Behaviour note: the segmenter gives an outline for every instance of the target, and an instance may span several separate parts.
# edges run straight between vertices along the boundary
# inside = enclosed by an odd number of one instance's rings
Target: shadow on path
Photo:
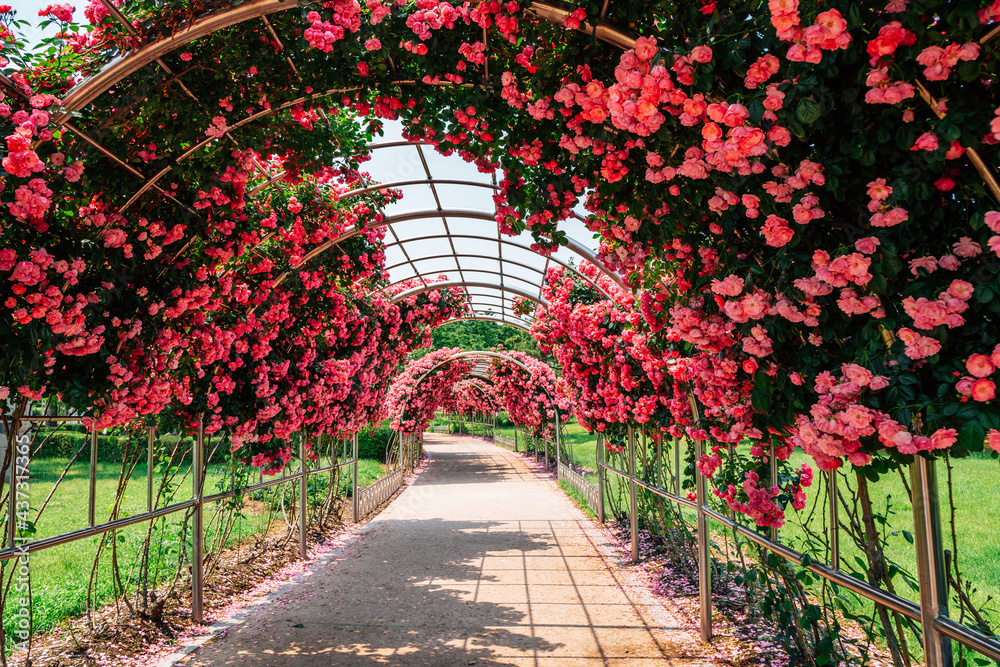
[[[207,645],[182,664],[211,666],[414,665],[664,665],[666,654],[678,658],[685,654],[660,630],[678,630],[653,627],[644,611],[624,590],[581,525],[585,520],[562,493],[533,476],[511,453],[481,442],[428,435],[427,446],[432,462],[423,475],[337,557],[277,599],[252,611],[246,620]]]

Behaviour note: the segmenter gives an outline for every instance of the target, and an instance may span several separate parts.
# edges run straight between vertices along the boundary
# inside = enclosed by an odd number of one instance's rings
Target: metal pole
[[[839,553],[839,525],[836,480],[836,472],[831,470],[828,474],[829,496],[829,518],[830,522],[829,533],[831,557],[830,566],[833,569],[839,569],[840,554]]]
[[[700,622],[701,634],[703,641],[710,641],[712,637],[712,607],[711,592],[712,578],[709,548],[710,544],[708,533],[707,516],[705,511],[706,495],[706,482],[696,465],[694,473],[696,484],[697,506],[697,531],[700,609]],[[695,422],[700,421],[700,415],[695,397],[692,393],[689,398],[692,412]],[[703,455],[703,440],[696,440],[696,461],[700,460]]]
[[[604,461],[604,455],[603,434],[599,432],[597,440],[597,450],[596,455],[598,483],[598,505],[597,512],[599,522],[603,524],[605,520],[605,471],[603,467]]]
[[[93,527],[95,524],[96,502],[96,475],[97,459],[98,431],[95,425],[91,433],[90,452],[89,477],[89,499],[88,508],[89,526]]]
[[[637,513],[636,486],[634,479],[635,475],[635,440],[633,427],[629,426],[628,431],[627,451],[628,461],[628,469],[630,478],[629,483],[630,509],[631,545],[631,560],[634,564],[639,561],[638,546]]]
[[[352,497],[352,516],[353,522],[357,523],[360,519],[359,514],[359,501],[358,478],[358,442],[357,433],[353,433],[352,438],[353,466]]]
[[[301,475],[299,479],[299,556],[304,560],[308,557],[307,548],[307,477],[308,473],[305,452],[305,433],[301,431],[299,446],[300,468]]]
[[[656,440],[656,482],[655,486],[665,488],[666,484],[663,474],[662,463],[662,435]]]
[[[674,477],[675,495],[680,496],[681,492],[681,481],[680,458],[680,454],[679,450],[680,446],[680,441],[679,437],[674,437],[673,440],[674,466]]]
[[[201,624],[203,620],[203,588],[204,584],[203,555],[204,528],[203,521],[203,504],[202,500],[203,486],[204,456],[204,421],[200,419],[193,451],[192,487],[194,504],[193,508],[192,545],[192,619],[195,624]]]
[[[938,503],[937,480],[934,467],[934,462],[918,455],[911,467],[911,474],[913,491],[914,539],[916,548],[922,632],[926,667],[952,667],[951,640],[940,633],[935,623],[938,618],[947,616],[947,583],[942,550]]]
[[[12,550],[15,546],[16,506],[16,469],[17,451],[21,425],[17,419],[12,419],[10,423],[10,431],[6,433],[7,447],[9,454],[9,466],[6,477],[8,484],[8,506],[7,529],[7,547]],[[90,523],[93,525],[93,518]]]
[[[558,478],[559,467],[561,464],[561,453],[560,430],[560,424],[558,408],[554,406],[555,418],[555,435],[556,457],[557,476]]]
[[[153,463],[154,452],[155,426],[149,428],[148,433],[147,462],[147,511],[152,511],[153,507],[153,475],[154,461]]]
[[[769,475],[770,488],[773,488],[777,486],[777,459],[774,451],[774,447],[772,444],[769,459],[770,468]],[[770,528],[770,538],[772,542],[778,542],[779,536],[777,527],[772,525]]]

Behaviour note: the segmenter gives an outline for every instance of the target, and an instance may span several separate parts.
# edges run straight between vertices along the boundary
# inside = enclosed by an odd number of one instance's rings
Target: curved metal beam
[[[476,319],[488,319],[503,324],[510,324],[526,331],[530,330],[531,321],[516,315],[506,310],[497,311],[487,304],[476,304],[474,303],[469,305],[473,307],[473,312],[469,317]],[[476,305],[486,307],[475,307]]]
[[[489,351],[464,351],[466,352],[457,353],[442,361],[437,363],[425,372],[415,384],[415,386],[419,386],[430,374],[438,368],[459,359],[471,356],[479,357],[484,356],[506,360],[514,363],[530,374],[530,369],[523,362],[505,354]]]
[[[172,34],[145,45],[127,55],[112,61],[99,72],[71,89],[64,98],[62,106],[70,112],[78,111],[119,82],[136,71],[177,49],[201,37],[248,20],[259,18],[285,10],[297,10],[304,5],[313,4],[314,0],[302,0],[298,3],[289,3],[285,0],[251,0],[243,4],[214,12],[175,30]],[[602,21],[596,26],[581,26],[580,30],[621,48],[633,48],[635,41],[634,37]],[[563,21],[573,10],[558,2],[537,2],[532,2],[528,11],[539,18],[561,25]],[[63,114],[64,118],[55,118],[57,127],[68,118],[70,114]]]
[[[462,272],[486,274],[499,277],[501,280],[507,278],[521,282],[533,288],[540,288],[540,285],[531,282],[521,278],[493,270],[468,268],[460,269]],[[429,272],[421,272],[414,276],[401,279],[387,286],[386,290],[398,284],[413,280],[423,280],[444,273],[441,271],[431,271]],[[500,288],[506,286],[502,283],[495,284],[495,287]],[[418,258],[413,261],[420,261],[425,258]],[[429,283],[430,286],[436,283]],[[521,289],[516,286],[511,287]],[[462,284],[467,284],[463,281]]]
[[[453,209],[431,210],[413,211],[385,217],[379,222],[366,225],[364,230],[372,229],[389,226],[399,222],[429,218],[448,217],[466,218],[495,222],[495,216],[485,212]],[[586,260],[591,263],[623,289],[629,289],[618,275],[606,268],[594,252],[568,236],[566,247]],[[306,254],[301,261],[300,265],[310,260],[334,246],[358,234],[363,230],[352,229],[331,240],[325,242]]]
[[[496,237],[482,236],[467,234],[450,234],[446,235],[436,234],[403,239],[386,245],[386,249],[402,246],[408,243],[441,238],[482,240],[491,243],[497,242],[504,246],[520,249],[533,254],[538,254],[527,246],[507,240],[514,237],[506,237],[500,234]],[[575,267],[554,256],[548,256],[546,259],[559,265],[582,279],[608,299],[612,299],[610,294],[595,281],[581,272]],[[426,259],[434,259],[452,257],[482,258],[481,256],[460,254],[458,255],[441,255],[433,257],[423,257],[413,260],[414,262]],[[504,258],[497,258],[498,261],[508,262],[522,266],[527,265]],[[387,271],[411,262],[403,262],[386,268]],[[537,271],[533,266],[528,268]],[[544,272],[538,271],[544,276]]]
[[[428,261],[432,260],[453,258],[484,259],[499,262],[508,263],[519,266],[539,275],[544,275],[543,271],[538,268],[514,260],[488,257],[464,253],[459,253],[455,254],[445,254],[429,256],[422,256],[413,260],[413,262]],[[385,271],[389,271],[411,263],[408,261],[404,261],[385,268]],[[479,269],[470,267],[462,270],[473,271],[486,271],[483,269]],[[493,243],[496,240],[480,237]],[[393,244],[385,247],[393,247],[398,244]],[[510,276],[516,279],[523,280],[514,276]],[[450,238],[456,238],[455,236],[449,235]]]
[[[395,303],[408,297],[439,289],[444,289],[452,287],[478,287],[512,293],[530,300],[541,305],[546,306],[546,301],[517,288],[506,286],[501,286],[485,283],[470,281],[451,281],[449,280],[422,286],[407,290],[392,296],[389,303]]]

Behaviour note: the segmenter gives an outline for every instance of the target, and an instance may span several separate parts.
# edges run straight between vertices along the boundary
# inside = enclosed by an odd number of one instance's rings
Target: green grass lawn
[[[82,539],[36,552],[30,556],[34,632],[43,632],[58,626],[63,619],[80,615],[86,610],[88,581],[100,540],[107,540],[102,563],[110,561],[110,540],[117,540],[118,557],[127,589],[136,576],[135,567],[149,524],[144,522],[110,534]],[[37,522],[33,540],[88,527],[89,462],[78,462],[71,466]],[[296,480],[248,494],[249,504],[239,513],[225,546],[231,547],[267,529],[266,506],[280,511],[284,494],[284,507],[288,507],[297,492]],[[190,548],[190,542],[180,543],[180,530],[184,512],[179,512],[156,520],[152,542],[153,562],[158,565],[161,584],[168,583],[176,567],[178,550]],[[46,458],[32,461],[30,471],[30,505],[34,517],[68,463],[68,459]],[[98,462],[95,511],[97,523],[108,521],[121,470],[121,464]],[[137,465],[127,483],[119,518],[145,512],[147,508],[147,468],[144,462]],[[164,497],[156,507],[191,499],[192,485],[189,459],[178,470],[173,498]],[[223,464],[208,464],[204,493],[208,495],[227,489],[231,468]],[[95,578],[94,606],[99,606],[114,598],[113,580],[108,566],[102,565]],[[360,459],[358,469],[358,485],[363,488],[383,474],[384,466],[375,459]],[[217,515],[221,500],[205,506],[206,550],[214,546],[219,523]],[[312,504],[326,496],[328,473],[309,478],[309,493]],[[341,470],[340,483],[341,495],[350,496],[351,468]],[[8,604],[4,620],[8,630],[12,629],[14,605]],[[8,564],[4,568],[5,582],[12,566]]]
[[[977,586],[983,603],[987,595],[1000,600],[1000,542],[997,538],[997,527],[1000,523],[1000,507],[995,500],[1000,482],[1000,461],[984,458],[952,459],[952,491],[955,505],[954,536],[950,528],[951,524],[946,464],[940,460],[936,465],[944,549],[955,553],[956,547],[963,576]],[[914,577],[916,573],[915,549],[909,542],[907,534],[912,535],[914,526],[912,505],[899,474],[890,474],[869,485],[875,513],[888,519],[885,550],[888,558]],[[788,511],[788,523],[779,533],[779,541],[799,550],[809,549],[810,543],[806,528],[807,520],[815,507],[812,522],[818,525],[819,515],[826,511],[826,495],[815,488],[807,496],[807,507],[800,512]],[[863,554],[857,546],[843,537],[840,548],[842,567],[859,571],[863,569],[856,561]],[[900,577],[896,584],[896,593],[917,602],[917,595]],[[796,452],[791,460],[796,466],[808,460],[804,453]],[[851,479],[852,488],[857,484]]]

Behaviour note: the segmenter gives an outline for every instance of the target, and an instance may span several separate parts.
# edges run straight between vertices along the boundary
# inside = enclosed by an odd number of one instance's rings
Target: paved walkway
[[[528,665],[551,667],[602,665],[696,665],[705,661],[681,656],[694,645],[688,633],[666,626],[662,610],[645,608],[621,584],[621,575],[606,564],[588,521],[552,483],[537,478],[516,456],[496,446],[470,439],[426,434],[425,445],[432,462],[417,481],[395,500],[337,559],[274,602],[257,608],[242,624],[203,647],[189,664],[210,666],[417,665]]]

